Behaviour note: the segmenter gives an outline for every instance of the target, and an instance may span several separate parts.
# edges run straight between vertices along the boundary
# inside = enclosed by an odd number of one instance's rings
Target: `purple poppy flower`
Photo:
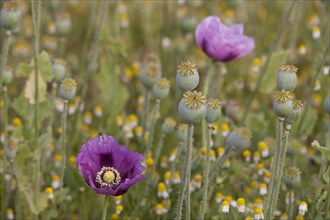
[[[123,194],[133,185],[146,177],[140,173],[146,168],[140,163],[143,159],[143,155],[131,151],[124,146],[120,146],[118,142],[113,137],[102,134],[87,141],[82,147],[77,157],[76,162],[88,185],[96,191],[97,193],[102,194],[116,196]]]
[[[228,27],[221,23],[220,18],[216,16],[208,16],[198,25],[195,31],[196,42],[201,49],[211,58],[218,61],[227,62],[232,60],[246,55],[250,53],[255,47],[254,39],[250,37],[243,35],[244,24],[235,24]]]

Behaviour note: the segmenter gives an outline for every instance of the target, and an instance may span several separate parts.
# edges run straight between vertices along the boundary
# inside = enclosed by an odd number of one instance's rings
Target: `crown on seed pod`
[[[177,86],[183,91],[190,91],[196,88],[199,83],[199,75],[195,64],[190,63],[190,61],[185,61],[187,62],[183,62],[177,67],[176,82]]]
[[[202,95],[201,92],[193,91],[194,92],[189,91],[185,93],[184,93],[183,97],[179,104],[178,110],[179,114],[185,123],[190,124],[196,124],[200,122],[204,119],[206,112],[206,106],[205,104],[206,100],[205,96]]]

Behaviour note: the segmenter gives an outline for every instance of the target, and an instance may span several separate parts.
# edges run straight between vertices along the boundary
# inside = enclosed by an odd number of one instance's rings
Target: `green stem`
[[[33,35],[33,58],[34,62],[35,86],[35,96],[34,127],[35,125],[34,142],[35,148],[38,152],[39,125],[39,121],[38,123],[39,115],[39,61],[38,57],[39,53],[39,33],[40,27],[41,5],[41,1],[31,0],[32,17]],[[36,160],[35,179],[35,198],[37,198],[39,191],[39,180],[40,160],[40,156],[37,156]]]
[[[282,134],[283,126],[283,119],[281,118],[279,118],[277,126],[276,139],[276,141],[275,158],[271,168],[271,178],[269,186],[268,193],[266,199],[265,212],[265,216],[267,216],[269,210],[271,205],[271,203],[273,200],[274,192],[277,179],[277,174],[279,166],[279,160],[281,149]]]
[[[204,169],[205,169],[204,173],[205,175],[203,179],[204,180],[203,195],[202,204],[200,214],[200,219],[203,220],[204,220],[205,210],[206,210],[206,206],[208,195],[208,187],[209,179],[210,161],[210,150],[211,146],[212,130],[210,129],[208,129],[207,142],[206,151],[206,155]],[[212,127],[212,123],[211,125],[208,127]]]
[[[182,179],[179,192],[176,214],[175,220],[181,220],[182,216],[182,210],[185,193],[187,186],[190,182],[190,180],[187,180],[188,176],[188,172],[190,172],[188,164],[190,155],[190,145],[192,146],[193,126],[194,125],[188,125],[187,136],[187,140],[186,144],[184,161],[183,166]]]
[[[289,192],[289,207],[288,216],[289,218],[287,219],[292,219],[293,217],[293,212],[294,198],[293,199],[294,195],[292,188]]]
[[[151,173],[153,173],[155,170],[157,166],[161,151],[163,147],[163,141],[165,136],[166,135],[162,134],[159,140],[155,155],[155,157]]]
[[[64,177],[66,165],[66,150],[65,152],[66,138],[67,126],[66,122],[67,116],[68,100],[64,100],[64,108],[62,118],[62,127],[61,146],[61,152],[62,156],[61,167],[61,177],[60,182],[61,180],[60,189],[60,197],[59,202],[60,210],[60,214],[62,214],[62,210],[63,206],[62,203],[63,197],[63,193]]]
[[[295,3],[298,0],[292,0],[285,13],[282,17],[282,18],[279,30],[269,49],[267,54],[267,58],[263,67],[261,71],[261,74],[257,82],[256,87],[253,92],[248,101],[242,118],[241,123],[244,124],[249,112],[252,103],[254,99],[260,88],[266,73],[272,57],[273,53],[275,50],[283,33],[284,33],[285,27],[286,27]]]
[[[145,136],[147,120],[147,116],[149,108],[149,94],[150,94],[148,89],[146,88],[144,88],[144,101],[143,105],[142,120],[141,118],[142,122],[142,127],[143,133],[142,137],[144,137]]]
[[[179,159],[181,154],[181,151],[183,143],[181,141],[178,145],[176,152],[176,155],[174,160],[171,165],[170,175],[168,187],[169,191],[171,189],[172,181],[173,183],[173,178],[176,166],[177,161],[181,160]]]
[[[105,195],[104,199],[104,203],[102,213],[102,220],[106,220],[107,214],[107,210],[108,204],[109,196]]]
[[[155,104],[152,117],[151,121],[151,125],[149,135],[149,137],[146,149],[145,150],[145,155],[147,155],[151,148],[153,143],[154,135],[155,125],[157,120],[157,116],[159,109],[160,104],[160,100],[158,99],[157,99]]]
[[[187,156],[188,154],[187,161],[187,165],[186,184],[186,216],[185,218],[186,220],[190,220],[191,218],[191,208],[190,183],[191,176],[192,160],[192,150],[193,132],[194,126],[189,124],[188,126],[187,143]]]
[[[2,76],[4,72],[7,61],[9,49],[11,42],[11,38],[12,34],[11,31],[7,31],[5,37],[4,41],[3,42],[2,52],[1,61],[1,66],[0,83],[0,89],[1,93],[4,92],[2,86],[3,77]]]
[[[287,127],[285,128],[284,135],[282,139],[282,143],[281,147],[279,160],[278,163],[278,167],[279,169],[277,173],[276,174],[276,180],[277,180],[274,185],[274,191],[273,196],[270,202],[270,205],[269,210],[265,219],[273,219],[274,215],[274,212],[276,205],[281,184],[282,177],[283,175],[283,170],[285,161],[286,149],[287,151],[288,137],[290,128],[286,125]]]
[[[221,170],[226,160],[231,157],[234,153],[235,152],[230,149],[228,149],[224,154],[223,156],[217,158],[217,159],[214,163],[210,170],[211,170],[215,172],[211,172],[209,180],[209,182],[213,182],[216,176]]]

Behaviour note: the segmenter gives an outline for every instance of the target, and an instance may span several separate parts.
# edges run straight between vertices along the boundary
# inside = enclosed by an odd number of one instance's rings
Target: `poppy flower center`
[[[97,173],[96,178],[96,182],[100,184],[102,188],[109,188],[116,185],[120,183],[121,179],[119,172],[114,168],[112,167],[102,167],[102,169],[98,172]]]

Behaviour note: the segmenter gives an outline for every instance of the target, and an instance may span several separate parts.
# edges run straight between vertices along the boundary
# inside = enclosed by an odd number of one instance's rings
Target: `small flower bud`
[[[208,99],[206,103],[207,107],[206,116],[205,118],[208,123],[215,123],[219,118],[221,114],[221,103],[217,100],[219,99]]]
[[[158,80],[157,81],[153,86],[153,92],[154,96],[158,99],[163,99],[167,97],[169,93],[170,83],[171,82],[166,79],[167,78],[163,78]]]
[[[65,12],[60,14],[56,17],[55,23],[56,27],[56,31],[58,35],[63,36],[68,35],[71,30],[72,25],[71,18],[70,14]]]
[[[151,89],[160,76],[161,74],[159,65],[156,63],[149,63],[144,67],[146,68],[142,71],[141,72],[139,77],[142,83],[147,89]]]
[[[245,128],[241,127],[243,128],[238,128],[229,134],[227,138],[226,143],[227,148],[230,148],[234,150],[242,150],[250,146],[251,140],[252,135],[249,129]]]
[[[292,91],[295,89],[297,82],[297,77],[296,72],[299,69],[292,65],[282,65],[279,69],[279,70],[276,83],[277,89],[277,90],[281,91],[283,90],[288,91]]]
[[[3,7],[1,10],[1,26],[5,29],[9,31],[14,31],[17,27],[21,19],[22,13],[20,6],[21,8],[21,6],[19,2],[11,1],[6,1],[3,3]]]
[[[295,123],[298,119],[299,118],[302,106],[302,102],[300,100],[296,99],[294,99],[293,102],[293,107],[286,118],[285,119],[285,123],[290,124],[291,124]]]
[[[275,98],[273,102],[273,109],[276,115],[281,118],[286,118],[293,108],[293,104],[292,99],[293,101],[293,95],[289,92],[285,91],[275,92]]]
[[[52,66],[52,71],[54,76],[54,80],[57,82],[61,81],[64,78],[66,69],[65,65],[65,61],[60,59],[57,59]]]
[[[185,124],[179,124],[178,128],[176,132],[176,136],[179,142],[185,142],[186,140],[187,129],[187,125]]]
[[[194,89],[198,86],[199,82],[199,75],[195,64],[191,64],[190,61],[186,61],[188,62],[183,62],[179,65],[178,66],[176,76],[176,83],[179,88],[184,92],[193,90]]]
[[[327,95],[325,99],[324,100],[323,104],[325,112],[330,115],[330,95]]]
[[[183,98],[180,102],[178,107],[178,111],[180,116],[184,122],[184,123],[189,124],[197,124],[201,122],[204,119],[206,112],[205,98],[206,97],[202,96],[201,92],[193,91],[194,92],[189,91],[185,93]]]
[[[64,78],[66,79],[62,80],[59,91],[59,95],[62,99],[67,100],[72,99],[74,96],[76,92],[76,89],[77,85],[76,81],[70,78]]]
[[[7,86],[8,85],[13,81],[14,76],[11,68],[10,68],[6,66],[3,73],[2,78],[3,76],[3,84]]]
[[[172,133],[173,132],[176,125],[176,123],[173,119],[169,118],[166,118],[161,128],[163,133],[166,134]]]
[[[291,167],[285,170],[284,178],[284,182],[286,186],[290,189],[293,189],[300,186],[301,180],[301,173],[299,169],[295,167]]]

